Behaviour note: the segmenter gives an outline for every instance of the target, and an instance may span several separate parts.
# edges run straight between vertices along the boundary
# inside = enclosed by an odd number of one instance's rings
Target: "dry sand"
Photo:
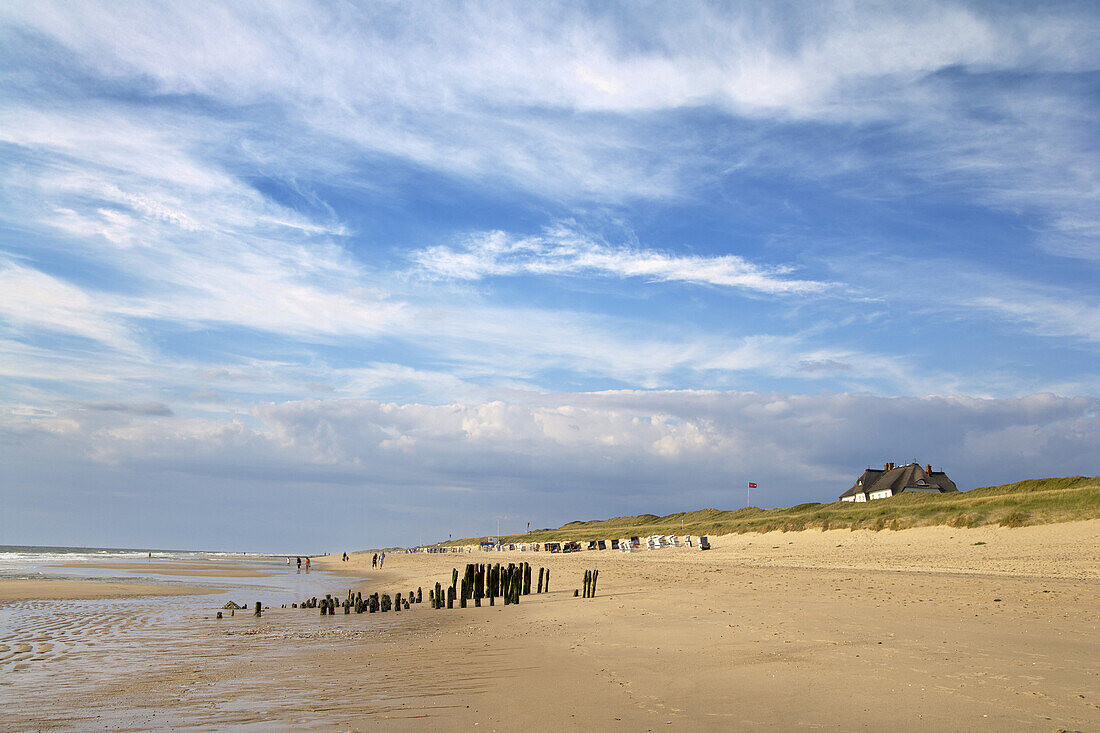
[[[520,605],[433,611],[424,603],[409,612],[320,618],[316,610],[275,609],[259,620],[244,614],[217,623],[210,616],[140,626],[153,634],[127,674],[66,677],[64,697],[44,696],[32,685],[0,688],[0,694],[18,693],[21,707],[0,712],[0,729],[303,728],[322,730],[632,731],[659,730],[723,731],[748,729],[1068,731],[1100,731],[1100,521],[1028,528],[918,529],[895,532],[814,531],[714,538],[714,551],[674,549],[626,555],[614,552],[411,555],[388,553],[384,570],[369,569],[370,553],[320,561],[321,567],[364,570],[375,578],[356,589],[396,593],[449,581],[451,568],[470,562],[528,562],[551,569],[550,594],[524,596]],[[600,568],[598,598],[572,598],[584,569]],[[52,662],[21,661],[28,675]]]

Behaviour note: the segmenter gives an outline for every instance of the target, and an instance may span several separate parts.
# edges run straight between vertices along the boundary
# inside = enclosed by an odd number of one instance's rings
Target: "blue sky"
[[[562,4],[510,8],[501,4],[10,3],[0,9],[0,491],[6,507],[0,529],[6,541],[309,551],[414,542],[505,527],[552,526],[578,518],[742,505],[747,480],[760,483],[759,505],[834,499],[865,465],[913,459],[944,466],[963,488],[1041,475],[1096,474],[1100,388],[1100,13],[1093,4],[958,3]]]

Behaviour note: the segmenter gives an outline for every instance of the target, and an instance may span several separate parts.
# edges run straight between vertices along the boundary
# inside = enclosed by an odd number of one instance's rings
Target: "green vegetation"
[[[974,527],[991,524],[1012,527],[1100,518],[1100,477],[1077,477],[1037,479],[949,494],[912,493],[865,503],[842,502],[801,504],[790,508],[763,509],[752,507],[731,511],[705,509],[660,517],[650,514],[601,520],[569,522],[558,529],[542,529],[526,534],[501,537],[505,542],[581,541],[661,534],[719,535],[731,533],[841,529],[897,530],[919,526],[944,525],[955,527]],[[470,544],[486,538],[464,538],[447,544]]]

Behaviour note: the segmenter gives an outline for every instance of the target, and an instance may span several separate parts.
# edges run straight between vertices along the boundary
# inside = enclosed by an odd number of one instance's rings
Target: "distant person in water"
[[[310,569],[311,563],[311,559],[308,555],[305,562],[306,570],[307,574],[308,573]]]
[[[302,560],[300,556],[296,556],[297,564],[297,570],[299,573],[301,572]]]

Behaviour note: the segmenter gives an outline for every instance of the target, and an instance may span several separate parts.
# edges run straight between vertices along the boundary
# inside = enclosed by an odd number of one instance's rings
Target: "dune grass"
[[[919,526],[946,525],[956,527],[975,527],[985,525],[1013,527],[1100,518],[1100,477],[1075,477],[1036,479],[948,494],[906,494],[865,503],[842,502],[801,504],[793,507],[765,509],[751,507],[730,511],[709,509],[659,516],[648,514],[599,520],[570,522],[557,529],[541,529],[526,534],[503,536],[503,542],[581,541],[662,534],[718,535],[732,533],[841,529],[897,530]],[[446,544],[470,544],[487,538],[462,538]]]

